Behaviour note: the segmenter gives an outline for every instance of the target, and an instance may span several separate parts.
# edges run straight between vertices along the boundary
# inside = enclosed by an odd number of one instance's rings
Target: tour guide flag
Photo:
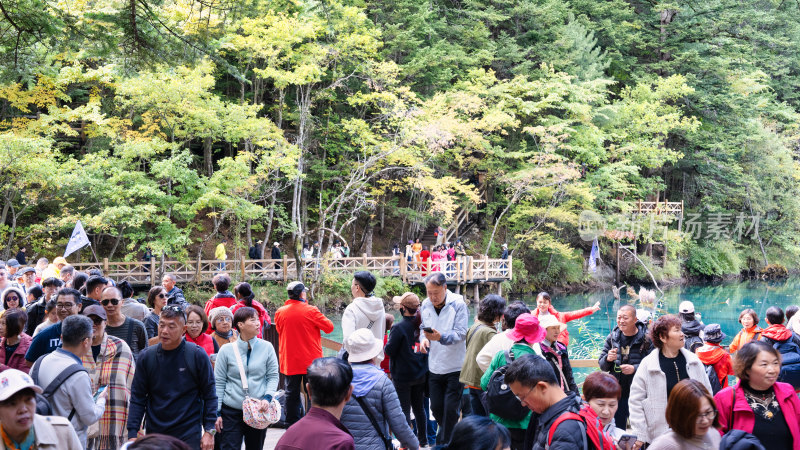
[[[80,220],[78,220],[74,229],[72,233],[66,249],[64,254],[64,258],[78,250],[88,245],[91,245],[88,237],[84,229]]]

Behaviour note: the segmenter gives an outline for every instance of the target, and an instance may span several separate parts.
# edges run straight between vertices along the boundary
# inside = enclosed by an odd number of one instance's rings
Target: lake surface
[[[764,319],[767,308],[771,306],[778,306],[785,310],[786,306],[800,304],[800,277],[793,277],[782,281],[737,281],[679,286],[664,289],[664,296],[660,298],[657,308],[657,315],[668,313],[677,314],[679,303],[685,300],[692,301],[704,324],[719,323],[726,336],[722,344],[729,344],[741,328],[737,320],[742,309],[751,308],[757,312],[762,327],[766,327]],[[600,302],[601,310],[580,320],[567,323],[570,334],[570,359],[596,358],[602,348],[605,338],[615,325],[617,309],[623,304],[629,303],[641,308],[639,302],[630,298],[623,288],[620,301],[615,299],[611,290],[586,294],[576,294],[553,297],[553,306],[559,311],[568,311],[584,308]],[[335,324],[335,332],[325,336],[341,342],[342,333],[340,324],[341,316],[330,316]],[[590,371],[582,370],[576,376],[576,381],[581,380]],[[532,298],[523,300],[533,309],[536,300]],[[470,306],[470,325],[474,319],[474,306]],[[639,285],[633,285],[634,289],[639,292]]]

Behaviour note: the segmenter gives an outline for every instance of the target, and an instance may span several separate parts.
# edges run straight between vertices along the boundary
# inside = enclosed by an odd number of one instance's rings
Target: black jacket
[[[630,391],[630,387],[635,374],[627,375],[621,373],[619,366],[623,364],[629,364],[634,366],[638,370],[639,365],[643,358],[648,355],[653,348],[652,343],[647,335],[647,326],[641,322],[636,322],[637,330],[638,330],[632,341],[628,355],[622,355],[621,345],[622,333],[619,327],[615,327],[607,337],[602,351],[598,361],[600,369],[611,374],[617,378],[622,388],[622,396],[627,397]],[[611,362],[607,361],[607,355],[612,348],[617,348],[617,358],[615,362]]]
[[[15,257],[21,266],[22,265],[27,265],[26,256],[27,255],[23,252],[21,251],[17,253]]]
[[[558,350],[556,351],[546,345],[546,341],[542,341],[541,346],[542,350],[542,354],[552,367],[557,379],[560,379],[562,371],[566,382],[567,389],[572,392],[579,393],[578,387],[575,383],[570,361],[569,359],[567,347],[557,341],[556,344]],[[558,362],[559,356],[561,361],[561,371],[559,371]]]
[[[43,296],[38,299],[26,305],[25,307],[27,315],[27,320],[24,333],[32,337],[37,326],[43,322],[46,314],[46,302]]]
[[[248,257],[251,259],[261,259],[260,256],[260,251],[258,246],[254,245],[249,248]]]
[[[414,323],[415,317],[403,316],[403,320],[392,327],[384,351],[386,355],[390,358],[390,371],[392,375],[392,379],[397,382],[412,382],[417,381],[425,377],[428,369],[427,358],[427,354],[419,353],[415,353],[414,348],[417,341],[414,337],[414,333],[417,328]]]
[[[189,305],[185,298],[183,293],[181,289],[175,286],[167,293],[167,305],[177,305],[181,307],[185,311]]]
[[[688,350],[695,352],[697,348],[703,345],[703,341],[699,336],[704,327],[702,323],[696,320],[682,323],[682,331],[685,337],[685,342],[684,347]]]
[[[567,397],[556,403],[539,415],[533,414],[526,432],[524,449],[543,450],[547,448],[549,430],[553,422],[562,414],[566,412],[579,413],[582,401],[576,392],[568,392]],[[549,450],[579,450],[584,448],[584,442],[588,445],[586,432],[576,420],[566,420],[559,425],[553,435],[553,439],[549,446]]]
[[[278,247],[274,246],[273,246],[271,250],[271,259],[281,259],[281,253]]]

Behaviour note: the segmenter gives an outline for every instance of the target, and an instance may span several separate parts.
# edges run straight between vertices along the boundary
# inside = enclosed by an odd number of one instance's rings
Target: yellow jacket
[[[227,258],[225,247],[225,244],[221,243],[216,247],[215,254],[215,259],[220,260],[226,260]]]

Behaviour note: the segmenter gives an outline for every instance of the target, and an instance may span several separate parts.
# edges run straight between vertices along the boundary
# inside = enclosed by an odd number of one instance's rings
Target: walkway
[[[101,263],[78,263],[72,264],[77,270],[84,271],[94,268],[102,270],[104,274],[118,282],[125,280],[137,286],[158,284],[164,273],[172,274],[178,283],[197,283],[210,282],[214,275],[223,270],[235,277],[249,281],[280,281],[284,283],[296,279],[298,261],[285,257],[279,260],[268,259],[258,260],[241,259],[224,261],[224,270],[220,261],[214,260],[174,261],[165,261],[163,265],[155,258],[149,263],[141,261],[111,262],[105,257]],[[304,273],[330,272],[351,274],[361,270],[368,270],[383,277],[398,277],[408,284],[421,283],[429,272],[441,271],[446,274],[449,280],[457,284],[468,284],[510,281],[512,277],[512,257],[506,260],[483,257],[463,257],[455,261],[428,262],[428,267],[396,257],[371,257],[363,256],[335,259],[309,260],[302,261]]]

